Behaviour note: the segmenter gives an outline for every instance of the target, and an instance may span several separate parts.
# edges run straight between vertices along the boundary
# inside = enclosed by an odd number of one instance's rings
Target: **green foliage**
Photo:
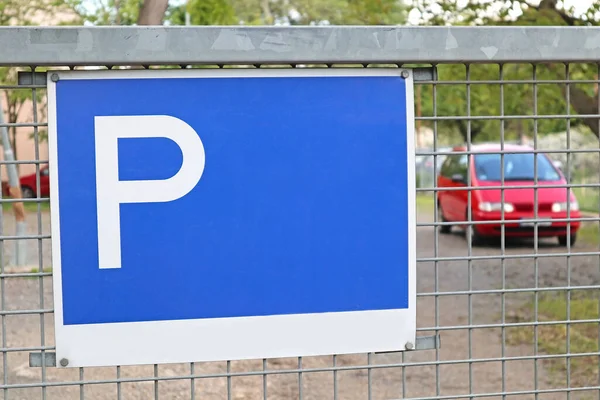
[[[585,108],[591,105],[595,95],[593,85],[570,84],[571,104],[567,105],[567,89],[565,85],[553,83],[545,84],[520,83],[500,84],[499,80],[521,81],[534,79],[534,66],[527,64],[510,64],[502,66],[502,76],[497,65],[470,65],[468,75],[464,65],[442,65],[438,67],[439,80],[495,81],[491,84],[472,84],[467,86],[464,82],[451,85],[438,85],[436,96],[437,109],[433,109],[433,88],[424,88],[422,100],[423,115],[452,116],[467,116],[488,117],[533,115],[534,111],[543,115],[557,115],[585,113]],[[503,2],[492,0],[470,0],[466,2],[455,0],[424,0],[415,6],[420,13],[420,23],[424,25],[544,25],[548,26],[567,25],[599,25],[600,2],[594,2],[581,19],[574,17],[573,10],[564,10],[556,7],[551,1],[542,0],[538,8],[532,7],[524,1]],[[567,122],[563,119],[508,119],[503,121],[490,119],[473,120],[469,123],[464,120],[449,119],[438,123],[438,130],[458,131],[466,142],[468,137],[475,141],[488,141],[499,140],[503,134],[506,140],[516,139],[521,135],[533,136],[534,131],[541,133],[565,131]],[[598,66],[585,64],[570,65],[568,74],[563,64],[546,65],[535,66],[535,79],[539,81],[565,79],[595,79]],[[583,124],[594,124],[590,119],[585,121],[574,118],[571,122],[571,127]]]
[[[190,0],[186,7],[190,15],[190,21],[191,25],[230,25],[238,23],[235,15],[235,11],[228,0]],[[167,12],[167,20],[174,25],[185,25],[186,4],[170,7]]]
[[[508,318],[508,323],[530,323],[534,321],[551,322],[536,327],[532,326],[522,326],[510,327],[506,329],[507,344],[513,345],[536,346],[542,354],[558,356],[568,354],[579,354],[579,356],[570,358],[569,365],[571,384],[575,387],[581,387],[595,384],[598,378],[598,369],[597,356],[583,356],[582,354],[598,352],[598,323],[565,323],[564,321],[588,320],[593,321],[599,318],[599,301],[597,293],[583,290],[578,291],[548,292],[540,293],[530,301]],[[556,357],[542,360],[542,366],[549,369],[552,380],[560,380],[568,370],[563,357]],[[595,243],[597,243],[597,224],[596,229]]]
[[[69,0],[72,8],[81,16],[83,20],[94,25],[134,25],[137,21],[139,12],[144,0]]]
[[[567,110],[566,99],[557,84],[538,84],[536,88],[531,82],[521,82],[533,79],[534,67],[528,64],[506,64],[501,68],[494,64],[475,64],[468,67],[461,65],[438,65],[439,84],[436,89],[436,109],[433,108],[433,88],[423,87],[421,100],[423,116],[431,116],[436,115],[442,117],[483,117],[470,122],[456,118],[438,122],[438,130],[457,132],[467,141],[469,134],[472,141],[499,141],[503,133],[506,140],[517,140],[521,135],[532,136],[535,131],[542,133],[562,131],[566,129],[566,121],[562,119],[523,119],[522,116],[533,115],[534,111],[542,115],[556,115],[565,114]],[[537,66],[535,70],[536,78],[540,80],[556,79],[555,71],[543,66]],[[506,118],[502,123],[500,116],[515,116],[518,118]],[[468,79],[472,83],[467,86],[464,81]],[[511,82],[500,85],[501,80]],[[481,81],[494,81],[493,85]],[[574,121],[571,126],[575,126],[578,122]]]
[[[63,23],[80,23],[80,18],[73,10],[72,6],[74,1],[81,1],[79,0],[0,0],[0,26],[15,25],[27,26],[28,25],[35,25],[41,23],[54,23],[49,19],[59,14]]]
[[[260,0],[232,0],[232,4],[239,22],[246,25],[267,25],[278,24],[301,25],[321,25],[325,24],[342,25],[370,25],[375,24],[379,25],[402,24],[406,21],[407,10],[401,1],[394,0]]]
[[[355,25],[388,25],[403,24],[407,18],[407,10],[402,4],[395,0],[349,0],[344,19],[344,24]]]

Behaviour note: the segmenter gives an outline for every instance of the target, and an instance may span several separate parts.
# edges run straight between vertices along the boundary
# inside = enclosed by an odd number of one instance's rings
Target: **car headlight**
[[[557,203],[553,203],[552,207],[552,211],[555,212],[566,212],[568,203],[564,202],[561,202]],[[572,201],[570,204],[570,210],[574,211],[578,211],[579,207],[577,201]]]
[[[508,212],[509,213],[514,211],[514,206],[510,203],[497,203],[483,202],[479,204],[479,210],[485,212],[500,211],[504,208],[504,212]]]

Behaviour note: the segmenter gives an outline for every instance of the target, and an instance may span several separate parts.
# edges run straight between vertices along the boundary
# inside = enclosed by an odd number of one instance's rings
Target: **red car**
[[[501,181],[501,148],[499,144],[471,145],[471,151],[477,154],[463,154],[449,155],[443,164],[438,179],[438,190],[437,199],[438,221],[453,222],[471,235],[472,245],[481,244],[485,238],[502,236],[502,221],[506,237],[534,237],[534,222],[521,220],[536,220],[539,237],[557,237],[560,245],[567,246],[567,227],[570,223],[570,245],[575,243],[580,221],[538,221],[542,219],[569,219],[567,212],[569,206],[570,218],[581,218],[577,200],[572,191],[567,202],[567,187],[543,187],[553,185],[567,185],[567,181],[561,172],[545,154],[537,153],[537,185],[534,180],[535,153],[531,147],[519,145],[504,145],[504,156],[504,186]],[[471,193],[471,221],[498,221],[490,224],[473,224],[471,230],[463,223],[468,221],[468,200]],[[440,226],[440,232],[449,233],[452,225]],[[470,189],[461,190],[456,188],[467,187],[467,176],[470,170]],[[538,213],[536,218],[534,211],[536,185]],[[464,152],[469,150],[465,147],[455,147],[453,151]],[[500,187],[528,186],[524,188],[506,188],[501,190]],[[504,192],[504,200],[502,203],[502,191]],[[504,209],[504,219],[502,219],[502,209]]]
[[[20,184],[23,198],[37,198],[37,179],[35,172],[31,174],[20,177]],[[50,190],[49,179],[49,170],[47,165],[40,167],[40,189],[39,198],[48,198]],[[9,197],[8,188],[8,182],[3,180],[2,185],[3,197]]]

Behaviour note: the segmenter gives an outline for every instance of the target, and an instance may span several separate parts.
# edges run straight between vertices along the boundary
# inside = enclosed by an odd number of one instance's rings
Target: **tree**
[[[228,25],[237,24],[237,20],[234,9],[228,0],[191,0],[186,4],[181,5],[174,7],[170,7],[167,12],[167,19],[174,25],[185,25],[185,19],[186,11],[189,12],[191,25]]]
[[[332,24],[336,25],[371,24],[385,25],[402,24],[406,23],[407,10],[402,1],[396,0],[232,0],[232,5],[241,24],[248,25],[317,25]]]
[[[2,0],[0,4],[0,26],[17,25],[56,24],[76,24],[81,22],[79,16],[72,8],[71,0]],[[18,123],[23,107],[32,100],[32,91],[27,89],[6,89],[2,95],[5,106],[6,122],[13,124]],[[0,84],[9,85],[16,85],[19,68],[11,67],[1,67],[0,72]],[[17,127],[13,125],[9,129],[13,154],[17,157]],[[45,98],[40,90],[36,92],[36,100],[40,107],[40,111],[45,109],[44,104]],[[16,165],[17,171],[20,165]]]
[[[445,1],[423,0],[415,7],[421,16],[420,24],[431,25],[530,25],[575,26],[599,25],[600,2],[594,2],[582,15],[576,16],[573,10],[562,9],[556,0],[543,0],[537,5],[524,1],[514,1],[510,2],[469,0],[465,2],[456,0]],[[594,85],[561,84],[537,85],[537,100],[533,95],[533,84],[504,85],[504,108],[500,109],[499,85],[473,85],[471,87],[470,115],[499,115],[503,111],[505,115],[522,115],[531,114],[536,103],[538,114],[565,114],[568,110],[575,114],[597,114],[598,100]],[[466,88],[464,84],[448,88],[438,87],[437,115],[466,115]],[[470,125],[471,139],[499,139],[500,127],[497,121],[472,121]],[[536,77],[541,80],[545,79],[554,80],[567,78],[567,72],[564,65],[547,63],[535,66]],[[512,64],[503,66],[503,78],[517,80],[532,79],[534,66],[522,64]],[[569,66],[568,75],[570,79],[593,79],[597,77],[598,67],[590,64],[578,64]],[[469,79],[499,79],[498,65],[471,65]],[[508,135],[518,136],[518,132],[532,132],[533,120],[512,120],[505,123]],[[443,65],[439,67],[439,79],[465,79],[464,67]],[[555,132],[565,129],[566,120],[541,119],[537,123],[539,132]],[[598,119],[572,119],[572,126],[579,124],[589,128],[600,137],[600,123]],[[453,120],[441,123],[448,128],[458,130],[466,140],[467,127],[464,120]],[[428,92],[423,98],[423,110],[433,114],[431,96]],[[566,103],[568,89],[571,104]]]
[[[168,5],[168,0],[144,0],[140,10],[137,22],[138,25],[162,25]]]

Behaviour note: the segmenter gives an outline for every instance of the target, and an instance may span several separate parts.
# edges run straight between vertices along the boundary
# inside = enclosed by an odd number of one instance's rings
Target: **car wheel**
[[[437,210],[437,221],[440,222],[448,222],[445,218],[440,204],[438,201]],[[450,225],[441,225],[443,226],[439,226],[440,233],[446,234],[451,232],[452,226]]]
[[[32,189],[28,187],[22,187],[22,194],[23,198],[34,198],[35,196],[35,195]]]
[[[558,239],[560,246],[562,246],[566,247],[567,245],[568,240],[567,236],[559,236]],[[570,237],[570,246],[574,246],[575,243],[577,238],[576,235],[577,234],[571,234]]]

